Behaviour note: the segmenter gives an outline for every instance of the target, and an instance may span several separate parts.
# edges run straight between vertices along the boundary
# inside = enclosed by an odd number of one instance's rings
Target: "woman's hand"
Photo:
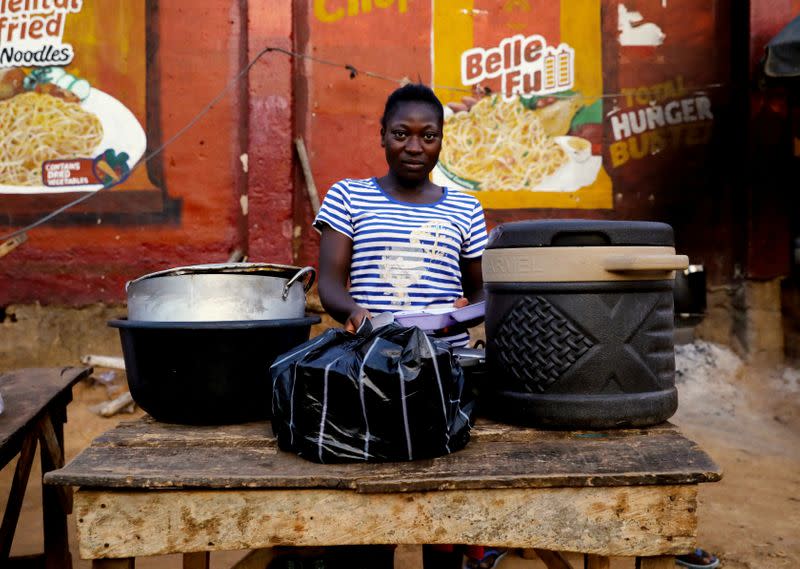
[[[355,333],[361,325],[365,318],[371,319],[372,315],[366,308],[358,307],[351,312],[348,316],[344,326],[345,331],[352,333]]]

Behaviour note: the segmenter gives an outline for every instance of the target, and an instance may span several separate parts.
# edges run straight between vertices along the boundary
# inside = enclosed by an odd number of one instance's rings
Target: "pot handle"
[[[282,301],[287,299],[291,286],[306,275],[311,275],[303,287],[305,294],[309,291],[315,280],[316,273],[314,267],[308,266],[299,270],[284,286],[282,294]]]
[[[687,268],[689,264],[688,256],[684,255],[646,255],[616,255],[607,257],[603,260],[602,265],[604,269],[610,272],[658,271],[665,271],[682,270]]]

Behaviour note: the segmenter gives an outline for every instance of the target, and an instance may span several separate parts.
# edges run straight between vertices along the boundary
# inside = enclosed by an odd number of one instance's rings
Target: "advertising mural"
[[[710,96],[687,90],[682,76],[653,85],[624,89],[621,104],[609,114],[612,139],[609,150],[612,167],[617,168],[629,162],[683,146],[694,146],[709,143],[712,131],[713,117]]]
[[[105,208],[105,213],[150,214],[159,209],[163,210],[169,200],[160,185],[156,167],[132,169],[158,138],[158,128],[151,129],[154,140],[148,141],[148,112],[147,89],[152,80],[148,75],[148,3],[108,0],[101,3],[81,0],[1,0],[0,5],[0,172],[0,207],[9,219],[22,219],[58,202],[58,193],[64,202],[74,196],[112,186],[115,193],[128,192],[129,200],[115,200],[115,206]],[[149,194],[156,199],[141,200]]]
[[[444,140],[440,160],[432,175],[436,183],[473,193],[487,209],[567,208],[572,209],[600,209],[613,207],[613,184],[603,160],[603,65],[601,0],[451,0],[447,2],[318,0],[313,3],[310,35],[312,50],[330,59],[350,56],[362,67],[381,77],[403,77],[430,83],[445,106]],[[313,69],[311,129],[334,123],[344,128],[341,111],[352,113],[362,123],[366,109],[374,108],[379,116],[378,105],[359,96],[357,110],[336,99],[335,89],[344,86],[329,70]],[[396,45],[398,29],[410,40],[403,49]],[[341,108],[338,117],[330,116],[329,109]],[[315,148],[324,159],[329,149]],[[376,92],[390,89],[375,85]]]
[[[563,209],[636,211],[653,207],[654,194],[674,191],[663,174],[686,176],[685,192],[705,178],[707,150],[712,144],[716,90],[726,78],[728,9],[703,0],[462,0],[436,1],[318,0],[313,3],[309,39],[312,52],[333,61],[349,63],[373,77],[418,80],[431,84],[445,105],[444,146],[432,179],[438,184],[459,188],[476,196],[487,210]],[[311,129],[353,129],[357,124],[346,124],[345,114],[364,124],[367,111],[380,106],[367,96],[370,87],[375,95],[392,89],[374,81],[354,87],[340,79],[341,71],[310,66]],[[367,147],[356,142],[357,156],[368,155]],[[316,147],[314,152],[326,162],[327,148]],[[645,187],[649,202],[639,201]]]
[[[729,10],[726,6],[694,0],[664,0],[660,2],[647,2],[640,0],[621,0],[608,3],[604,37],[604,90],[614,96],[606,98],[604,113],[605,164],[614,181],[616,191],[623,191],[623,199],[615,201],[615,209],[637,213],[642,210],[675,217],[667,219],[680,231],[686,217],[678,214],[687,203],[697,204],[697,195],[704,195],[708,204],[725,203],[725,196],[720,194],[723,183],[718,173],[728,168],[715,161],[725,159],[727,141],[719,137],[725,126],[717,116],[729,97]],[[706,215],[716,215],[713,209]]]
[[[119,302],[125,299],[125,283],[140,275],[172,266],[226,261],[232,252],[246,249],[247,212],[269,210],[257,218],[279,228],[291,214],[290,207],[262,206],[273,190],[247,174],[248,102],[262,96],[262,88],[250,100],[247,81],[235,81],[248,55],[245,2],[233,8],[216,0],[173,1],[139,0],[0,0],[0,153],[0,306],[38,301],[75,306],[96,302]],[[266,237],[281,254],[288,240],[278,231]],[[274,193],[291,200],[290,184],[276,183]],[[277,112],[275,122],[290,122],[290,113]],[[250,75],[256,79],[270,66],[266,63]],[[290,253],[268,259],[283,262],[290,260]],[[248,202],[248,183],[261,192],[253,191]],[[274,179],[273,161],[265,160]]]
[[[474,192],[486,208],[610,208],[612,203],[612,184],[603,166],[602,149],[603,90],[600,0],[557,2],[538,0],[474,0],[461,2],[460,9],[453,10],[452,3],[433,13],[433,82],[440,97],[447,105],[442,156],[433,177],[436,182]]]

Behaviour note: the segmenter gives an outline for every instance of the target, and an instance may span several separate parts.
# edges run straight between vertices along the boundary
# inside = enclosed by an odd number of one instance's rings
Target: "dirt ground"
[[[701,485],[698,544],[718,554],[723,566],[730,569],[777,569],[795,567],[800,560],[800,400],[800,371],[791,367],[757,368],[744,365],[732,351],[718,345],[698,341],[676,347],[677,380],[680,396],[680,408],[672,420],[691,438],[699,443],[725,471],[722,482]],[[87,380],[75,387],[65,432],[68,460],[90,444],[91,440],[121,421],[140,416],[141,411],[105,419],[95,414],[91,408],[118,395],[124,388],[124,373],[118,372],[108,383]],[[40,512],[41,498],[37,481],[41,475],[37,465],[32,474],[11,555],[35,554],[42,549]],[[138,569],[181,568],[180,556],[136,559]],[[398,549],[397,569],[417,569],[420,561],[419,548],[409,546]],[[524,560],[513,551],[498,565],[502,569],[537,569],[543,567],[538,561]],[[212,553],[212,569],[230,568],[248,552]],[[14,468],[14,462],[0,472],[0,495],[7,496]],[[78,559],[74,523],[70,520],[74,567],[88,569],[91,563]],[[633,567],[628,560],[614,560],[613,568]],[[579,556],[571,556],[574,567],[581,567]]]

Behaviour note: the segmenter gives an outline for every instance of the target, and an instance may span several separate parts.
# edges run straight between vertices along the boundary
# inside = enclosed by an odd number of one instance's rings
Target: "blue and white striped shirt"
[[[438,201],[430,204],[418,204],[399,201],[387,195],[374,178],[364,179],[346,179],[336,183],[329,189],[313,225],[320,231],[324,223],[353,240],[353,250],[350,271],[350,293],[355,302],[374,313],[406,311],[439,306],[451,306],[456,299],[463,295],[459,258],[476,258],[482,255],[487,238],[483,209],[477,199],[460,191],[446,188]]]

